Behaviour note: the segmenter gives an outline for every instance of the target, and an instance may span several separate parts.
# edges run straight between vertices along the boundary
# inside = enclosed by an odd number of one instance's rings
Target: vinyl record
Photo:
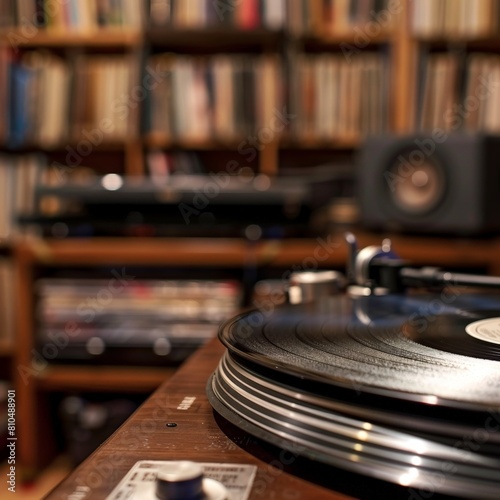
[[[417,491],[426,496],[430,491],[470,498],[500,498],[500,361],[499,356],[500,300],[487,296],[442,296],[329,297],[314,303],[244,313],[220,327],[220,339],[229,348],[207,386],[209,400],[216,411],[244,431],[298,455],[396,484]]]
[[[500,299],[481,296],[441,296],[419,297],[392,295],[352,298],[345,296],[326,298],[315,303],[277,308],[271,313],[255,310],[241,315],[223,325],[219,336],[229,351],[247,361],[275,370],[277,374],[288,374],[304,380],[314,381],[358,391],[429,403],[475,409],[482,409],[500,406],[500,365],[498,355],[500,345],[490,340],[495,336],[493,326],[489,341],[486,334],[482,340],[467,332],[479,321],[500,318]]]

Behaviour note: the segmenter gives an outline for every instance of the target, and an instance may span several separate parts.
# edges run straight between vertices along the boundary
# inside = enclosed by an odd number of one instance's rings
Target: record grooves
[[[500,379],[499,346],[470,336],[465,327],[484,318],[500,318],[500,300],[486,296],[458,296],[450,303],[433,303],[435,297],[390,295],[352,298],[347,296],[326,297],[314,303],[280,308],[267,315],[259,311],[250,311],[226,323],[220,330],[220,337],[228,350],[208,384],[208,396],[214,409],[233,424],[259,438],[304,457],[411,488],[430,488],[443,494],[479,498],[500,498]],[[436,474],[440,475],[441,481],[436,485]]]

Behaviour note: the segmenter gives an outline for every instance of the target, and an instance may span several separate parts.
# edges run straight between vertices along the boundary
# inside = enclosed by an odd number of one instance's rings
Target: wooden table
[[[140,460],[191,460],[201,462],[215,462],[257,465],[258,469],[254,482],[250,499],[316,499],[345,499],[349,497],[317,484],[316,479],[308,480],[302,479],[292,472],[292,468],[304,468],[300,459],[280,462],[272,447],[266,446],[235,428],[214,413],[205,395],[205,386],[210,375],[215,369],[224,348],[215,340],[196,353],[138,409],[125,424],[45,498],[52,500],[59,499],[80,500],[105,498],[115,487],[134,464]],[[346,478],[341,471],[339,481]],[[324,481],[325,475],[318,471]]]

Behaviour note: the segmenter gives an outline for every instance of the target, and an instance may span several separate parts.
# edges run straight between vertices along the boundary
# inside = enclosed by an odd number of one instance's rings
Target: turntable
[[[415,269],[397,257],[386,240],[381,247],[368,247],[358,251],[355,237],[346,235],[351,249],[346,276],[333,271],[293,274],[289,287],[290,304],[275,307],[271,299],[260,308],[245,312],[222,325],[218,334],[226,351],[215,341],[199,351],[106,443],[47,498],[70,498],[145,499],[166,498],[204,498],[239,499],[345,499],[345,494],[360,498],[500,498],[500,293],[500,278],[451,273],[434,268]],[[216,482],[222,493],[215,497],[203,487],[206,478]]]
[[[351,255],[346,294],[328,295],[324,293],[327,283],[334,290],[342,287],[342,277],[337,273],[307,273],[293,277],[290,296],[295,303],[272,311],[251,310],[225,323],[220,330],[220,339],[227,349],[207,387],[208,397],[216,412],[239,428],[264,441],[309,460],[399,485],[408,497],[425,498],[435,493],[476,498],[500,498],[500,304],[500,296],[465,293],[464,286],[498,287],[500,279],[443,272],[435,268],[413,269],[396,257],[386,240],[380,248],[369,247],[357,252],[355,238],[350,234]],[[434,287],[435,294],[411,293],[408,287]],[[313,301],[315,284],[321,291]]]

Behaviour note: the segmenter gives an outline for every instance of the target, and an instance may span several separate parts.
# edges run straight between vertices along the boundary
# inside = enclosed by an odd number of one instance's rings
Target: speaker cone
[[[408,158],[400,154],[398,158],[389,169],[390,175],[397,181],[392,183],[389,193],[390,198],[393,204],[397,206],[400,210],[410,215],[422,215],[430,212],[436,209],[442,201],[445,193],[445,180],[443,170],[439,164],[431,158],[427,158],[417,165],[409,167],[411,164]]]

